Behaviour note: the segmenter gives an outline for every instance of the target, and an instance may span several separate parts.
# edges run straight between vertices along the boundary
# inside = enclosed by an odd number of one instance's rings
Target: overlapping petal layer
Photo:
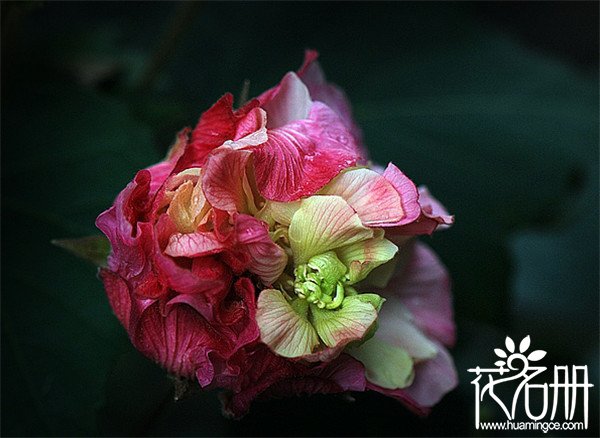
[[[340,89],[327,82],[313,51],[307,51],[304,63],[297,73],[287,73],[279,84],[237,110],[233,108],[233,96],[226,94],[201,116],[195,128],[182,130],[164,161],[139,172],[117,197],[113,206],[98,217],[96,224],[110,240],[112,251],[100,275],[115,314],[126,329],[134,346],[173,374],[198,381],[202,388],[224,388],[224,410],[235,417],[247,413],[252,399],[293,394],[375,390],[403,401],[412,409],[423,414],[456,384],[456,373],[446,347],[453,344],[455,336],[448,274],[432,251],[414,241],[415,236],[447,227],[455,220],[425,188],[419,188],[392,163],[385,169],[368,168],[359,130],[353,120],[348,100]]]

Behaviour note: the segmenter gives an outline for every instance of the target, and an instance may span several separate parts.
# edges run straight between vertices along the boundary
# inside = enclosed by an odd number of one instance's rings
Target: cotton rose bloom
[[[400,400],[415,412],[425,413],[458,383],[454,366],[446,348],[455,342],[449,276],[436,255],[414,237],[449,226],[454,219],[424,187],[419,188],[392,163],[384,169],[370,164],[344,92],[327,82],[313,51],[308,51],[299,72],[288,72],[279,84],[238,109],[232,109],[233,97],[228,93],[203,114],[195,128],[182,130],[165,160],[139,172],[96,223],[109,240],[113,249],[100,275],[115,314],[126,329],[134,346],[173,375],[197,381],[202,388],[221,388],[224,413],[236,417],[246,414],[253,400],[285,395],[374,390]]]

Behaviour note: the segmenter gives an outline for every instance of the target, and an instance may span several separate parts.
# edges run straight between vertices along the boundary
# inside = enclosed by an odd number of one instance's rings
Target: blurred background
[[[386,436],[409,435],[486,435],[474,429],[474,391],[467,368],[494,363],[493,348],[502,347],[506,334],[517,341],[530,334],[533,348],[547,350],[544,365],[588,365],[592,382],[589,430],[573,434],[598,436],[599,277],[598,238],[598,2],[522,3],[346,3],[4,2],[2,13],[2,435],[210,435]],[[50,239],[97,234],[94,221],[138,170],[161,159],[180,127],[194,125],[199,115],[227,90],[238,96],[246,79],[252,96],[277,83],[285,72],[299,68],[305,47],[318,49],[327,78],[346,90],[374,161],[384,164],[391,160],[417,183],[424,184],[457,216],[454,228],[424,240],[438,252],[453,276],[458,342],[453,352],[461,381],[459,388],[446,396],[427,419],[416,418],[395,401],[374,393],[356,394],[354,404],[334,395],[255,403],[249,415],[238,422],[221,417],[216,392],[198,393],[174,403],[172,384],[163,371],[136,353],[110,310],[95,268],[50,245]],[[489,402],[481,414],[485,421],[504,418]]]

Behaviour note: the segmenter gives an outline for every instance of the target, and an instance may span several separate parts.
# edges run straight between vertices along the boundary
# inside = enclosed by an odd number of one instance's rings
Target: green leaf
[[[106,266],[107,258],[111,250],[111,244],[105,236],[87,236],[87,237],[68,239],[53,239],[51,243],[70,252],[76,256],[88,261],[95,265],[95,266],[102,267]]]

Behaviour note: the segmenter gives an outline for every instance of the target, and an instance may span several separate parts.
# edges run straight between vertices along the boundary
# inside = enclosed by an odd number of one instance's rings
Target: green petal
[[[311,319],[316,330],[323,343],[330,347],[334,347],[362,339],[373,324],[377,318],[377,308],[366,298],[359,298],[360,295],[346,297],[340,307],[334,310],[324,309],[319,309],[316,305],[311,305]]]
[[[363,226],[361,221],[353,209],[340,196],[313,196],[303,200],[300,207],[292,217],[289,229],[289,236],[291,248],[294,254],[296,266],[305,263],[312,257],[340,247],[371,238],[373,234],[372,230]]]
[[[417,362],[433,358],[438,352],[438,347],[413,323],[413,318],[409,310],[405,307],[397,296],[387,296],[386,303],[379,315],[379,327],[376,334],[376,337],[389,344],[403,349],[409,353],[413,359]]]
[[[349,267],[348,278],[348,284],[353,284],[366,278],[369,273],[375,268],[391,260],[398,250],[397,246],[381,236],[376,238],[365,241],[353,243],[337,250],[336,252],[343,263]]]
[[[403,349],[382,341],[376,336],[359,346],[348,348],[346,351],[362,363],[365,368],[365,376],[370,382],[387,389],[394,389],[405,388],[411,384],[414,376],[413,361],[408,353]]]
[[[393,259],[379,266],[372,270],[366,278],[361,282],[360,287],[363,289],[373,289],[371,288],[383,289],[386,287],[393,276],[398,270],[398,257],[394,257]]]
[[[290,304],[279,290],[267,289],[261,292],[258,298],[256,318],[260,331],[261,341],[268,345],[274,352],[281,356],[291,358],[300,357],[311,353],[314,347],[319,344],[318,338],[314,328],[306,318],[308,308],[305,300],[297,299]]]
[[[291,222],[292,218],[295,213],[299,208],[301,204],[301,201],[289,202],[280,202],[268,201],[264,208],[268,211],[272,218],[277,222],[285,226],[289,226]]]
[[[375,308],[378,313],[386,299],[376,294],[372,293],[363,293],[353,296],[352,298],[365,303],[371,304]]]

